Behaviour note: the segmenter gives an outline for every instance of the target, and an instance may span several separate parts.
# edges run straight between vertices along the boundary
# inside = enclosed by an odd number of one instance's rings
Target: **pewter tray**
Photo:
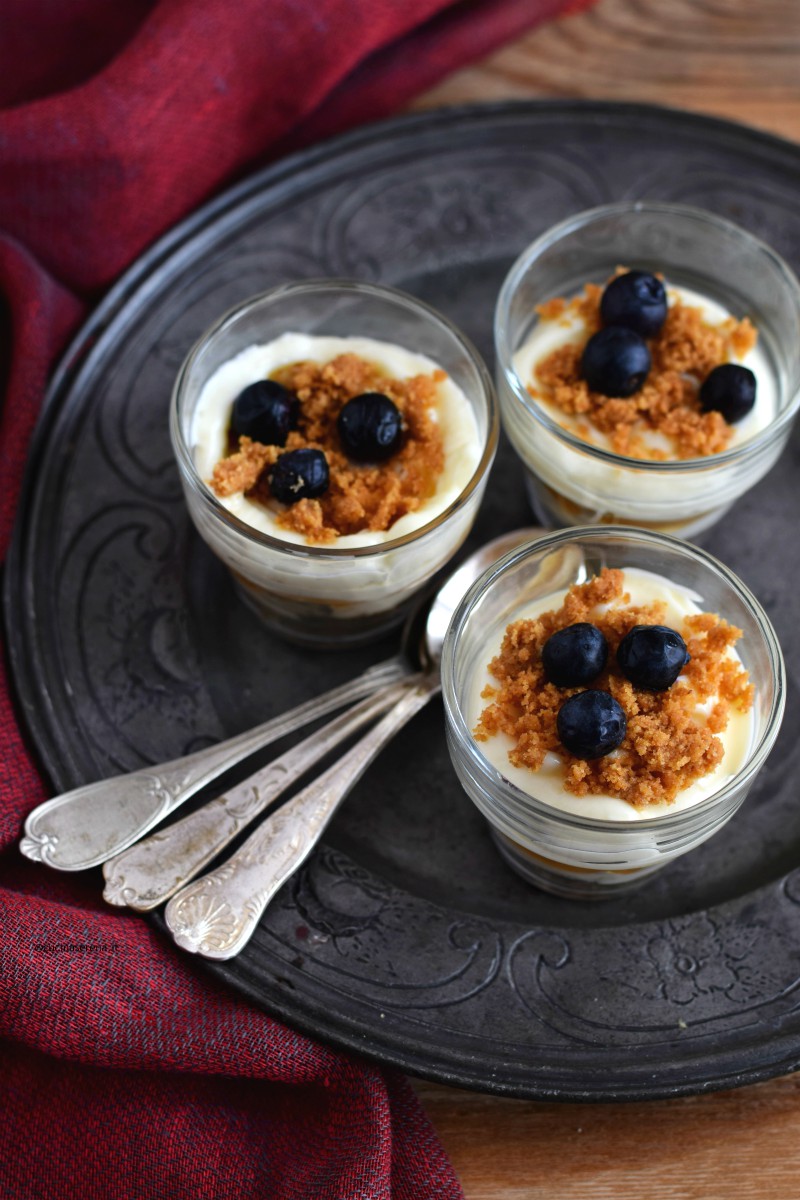
[[[719,212],[763,237],[800,270],[800,149],[724,122],[640,106],[542,102],[434,112],[368,128],[270,167],[206,206],[148,252],[103,301],[70,348],[52,384],[34,447],[7,575],[6,610],[18,700],[42,761],[57,790],[178,755],[267,718],[393,652],[392,641],[359,652],[322,654],[291,648],[264,632],[234,596],[227,576],[196,537],[185,514],[168,442],[166,414],[172,380],[187,349],[218,314],[241,299],[287,279],[325,275],[353,276],[398,285],[445,311],[490,359],[493,302],[508,265],[527,242],[568,213],[613,200],[642,197],[688,202]],[[439,1081],[522,1097],[605,1100],[663,1096],[742,1084],[791,1070],[800,1063],[800,860],[799,749],[800,573],[796,551],[800,439],[796,435],[779,465],[709,536],[705,545],[745,579],[769,611],[786,654],[791,688],[782,736],[749,801],[724,832],[626,898],[591,906],[560,900],[531,889],[505,868],[453,775],[445,748],[441,707],[435,704],[408,727],[355,789],[311,861],[277,897],[246,951],[226,965],[198,964],[284,1021],[336,1045]],[[521,471],[503,444],[471,544],[529,522]]]

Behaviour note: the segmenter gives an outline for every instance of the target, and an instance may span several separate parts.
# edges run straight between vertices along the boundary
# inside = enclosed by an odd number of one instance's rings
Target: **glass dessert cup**
[[[497,446],[498,418],[492,381],[477,351],[455,326],[424,303],[395,289],[345,280],[317,280],[284,285],[250,299],[223,315],[202,337],[186,358],[174,386],[169,429],[189,514],[201,537],[230,571],[241,597],[270,628],[292,641],[313,646],[343,646],[371,641],[402,622],[415,593],[453,557],[471,530]],[[390,531],[346,548],[333,544],[311,544],[257,528],[228,509],[197,470],[193,421],[204,385],[215,372],[249,347],[267,344],[289,332],[317,336],[369,338],[413,351],[442,368],[469,403],[478,431],[474,466],[437,507],[437,497],[425,502],[425,515],[415,527],[395,537]]]
[[[509,865],[528,881],[549,892],[575,899],[604,899],[641,885],[649,875],[708,839],[730,819],[746,797],[778,734],[785,703],[784,663],[775,634],[763,608],[736,576],[705,551],[666,535],[628,527],[581,527],[552,533],[506,555],[471,587],[454,614],[443,648],[442,674],[449,753],[462,786],[486,819],[498,848]],[[558,809],[518,786],[490,761],[484,746],[472,736],[475,680],[485,665],[493,634],[504,629],[524,607],[543,597],[560,597],[573,584],[599,573],[603,566],[651,572],[692,594],[703,611],[716,613],[743,631],[735,649],[753,684],[755,693],[749,744],[738,770],[708,794],[684,808],[677,802],[652,818],[631,809],[632,819],[600,819]],[[537,771],[526,771],[526,786],[535,793]],[[569,795],[571,809],[581,809],[581,797]]]
[[[784,448],[800,403],[800,283],[776,252],[735,225],[704,210],[664,203],[643,202],[608,205],[573,216],[548,231],[521,254],[505,279],[494,314],[498,394],[503,426],[525,468],[530,501],[541,520],[553,527],[589,524],[632,524],[683,537],[694,537],[715,524],[729,506],[768,472]],[[658,461],[628,458],[581,439],[532,398],[513,361],[539,323],[535,307],[552,298],[576,296],[587,282],[602,283],[620,266],[663,274],[667,285],[695,291],[737,317],[749,316],[756,328],[776,398],[775,411],[767,425],[748,439],[704,458]]]

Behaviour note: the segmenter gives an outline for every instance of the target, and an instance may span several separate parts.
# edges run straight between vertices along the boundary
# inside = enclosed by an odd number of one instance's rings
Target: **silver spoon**
[[[43,802],[28,815],[19,848],[26,857],[60,870],[73,871],[96,867],[136,842],[192,796],[253,753],[321,717],[373,693],[408,674],[408,664],[400,655],[368,669],[362,675],[246,732],[192,754],[164,763],[76,788]]]
[[[106,881],[103,896],[108,903],[147,912],[166,901],[221,853],[240,832],[337,746],[388,710],[403,694],[404,686],[402,681],[380,689],[343,713],[244,780],[182,818],[156,831],[105,862],[102,870]]]
[[[239,953],[252,936],[268,903],[308,856],[341,802],[391,738],[440,690],[439,663],[444,636],[456,606],[475,579],[506,552],[544,531],[530,528],[501,536],[477,550],[447,579],[428,606],[421,646],[422,656],[429,665],[428,672],[397,685],[402,694],[384,718],[336,762],[279,809],[267,817],[232,857],[213,871],[193,881],[174,895],[165,909],[165,921],[178,946],[213,959],[228,959]],[[416,628],[413,619],[407,629]]]
[[[383,689],[409,673],[408,660],[401,653],[368,669],[362,675],[258,726],[215,745],[168,762],[82,786],[48,800],[33,809],[26,819],[20,850],[26,857],[60,870],[71,871],[93,868],[116,856],[142,838],[199,791],[258,750],[332,712]]]
[[[167,900],[216,858],[241,832],[337,746],[390,709],[417,680],[413,679],[383,687],[241,782],[177,822],[169,824],[106,861],[103,866],[105,881],[104,898],[110,903],[148,912]],[[464,574],[457,573],[449,587],[443,586],[435,601],[424,600],[404,629],[403,645],[410,658],[424,658],[429,669],[432,656],[437,659],[453,605],[462,594],[463,582],[474,566],[471,559]]]

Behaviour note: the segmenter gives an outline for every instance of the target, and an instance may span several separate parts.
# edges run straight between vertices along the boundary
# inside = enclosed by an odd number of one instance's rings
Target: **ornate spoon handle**
[[[103,869],[106,882],[104,897],[109,903],[146,911],[159,905],[190,880],[228,845],[241,830],[336,746],[391,707],[409,686],[410,680],[397,683],[380,690],[347,711],[236,786],[185,817],[144,839],[105,863]]]
[[[404,694],[383,719],[337,762],[264,821],[235,854],[220,867],[183,888],[170,901],[165,910],[166,923],[179,947],[216,959],[227,959],[239,953],[252,935],[267,904],[283,884],[307,858],[339,804],[392,736],[440,689],[438,673],[432,673],[407,687]]]
[[[400,657],[376,665],[356,678],[248,731],[216,745],[172,761],[80,787],[42,803],[28,815],[20,848],[24,856],[68,872],[97,866],[138,840],[192,795],[255,751],[292,731],[396,681],[408,672]]]

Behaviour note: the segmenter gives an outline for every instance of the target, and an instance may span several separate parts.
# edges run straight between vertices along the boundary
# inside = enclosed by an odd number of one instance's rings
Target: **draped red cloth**
[[[150,242],[222,186],[269,157],[395,110],[417,92],[548,16],[586,5],[581,0],[166,0],[4,0],[0,44],[0,372],[5,393],[0,418],[0,558],[6,555],[28,442],[51,367],[93,300]],[[262,1198],[444,1198],[462,1195],[453,1170],[405,1078],[301,1037],[208,979],[142,920],[105,908],[95,877],[61,874],[23,860],[17,847],[25,814],[47,795],[9,696],[6,667],[0,663],[0,1075],[0,1195],[9,1197]]]

